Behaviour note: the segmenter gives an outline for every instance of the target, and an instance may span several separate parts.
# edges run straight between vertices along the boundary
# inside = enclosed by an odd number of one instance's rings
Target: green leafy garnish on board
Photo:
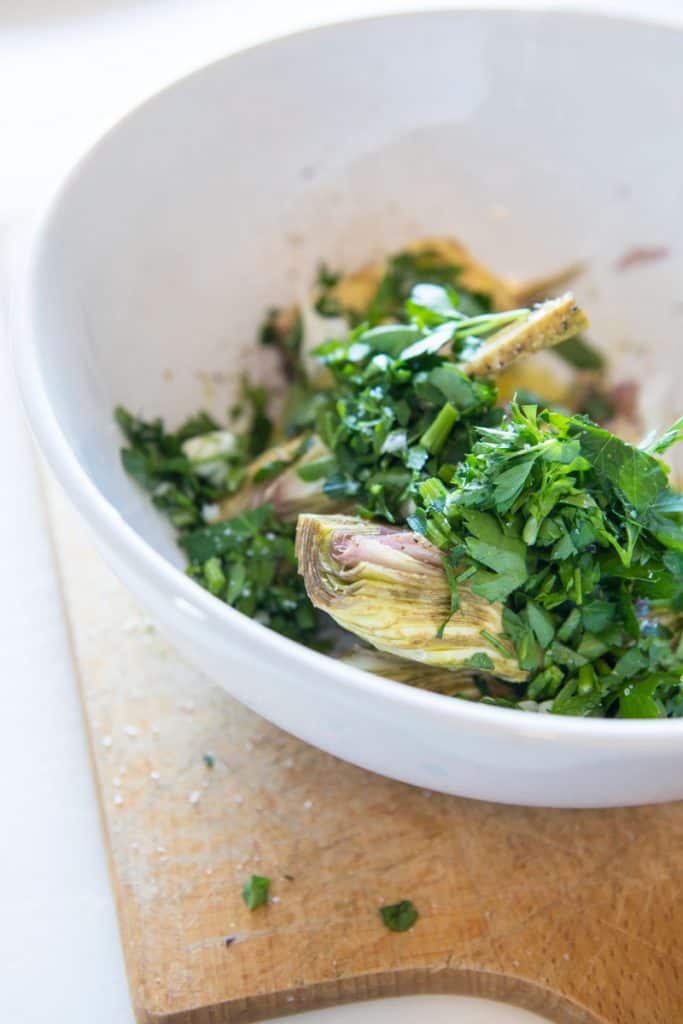
[[[248,909],[252,911],[268,903],[270,883],[270,878],[257,875],[252,875],[243,888],[242,893],[243,899]]]
[[[404,932],[412,928],[418,919],[419,915],[411,900],[403,900],[395,904],[384,906],[379,909],[379,914],[383,923],[390,931],[397,932]]]

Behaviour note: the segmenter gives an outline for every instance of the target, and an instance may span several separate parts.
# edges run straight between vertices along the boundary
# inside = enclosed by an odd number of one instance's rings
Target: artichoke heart
[[[244,511],[265,504],[272,504],[277,515],[285,521],[294,521],[302,510],[333,512],[345,507],[329,498],[323,491],[324,477],[305,481],[298,471],[330,455],[325,445],[314,435],[307,443],[299,436],[268,449],[250,464],[245,481],[237,494],[226,497],[220,504],[215,522],[230,518]]]
[[[338,624],[380,650],[421,663],[453,670],[469,669],[468,660],[478,654],[487,656],[488,670],[495,675],[515,682],[527,678],[513,654],[505,657],[500,648],[489,643],[481,631],[496,636],[502,632],[502,606],[475,595],[464,582],[459,588],[459,609],[450,617],[450,595],[441,552],[424,538],[404,528],[394,527],[349,516],[302,514],[297,521],[296,550],[299,568],[312,604],[328,613]]]

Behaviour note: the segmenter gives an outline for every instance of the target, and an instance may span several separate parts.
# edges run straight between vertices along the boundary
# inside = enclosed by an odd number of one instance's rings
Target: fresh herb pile
[[[169,434],[160,420],[146,422],[119,408],[116,416],[129,444],[122,451],[123,464],[173,523],[189,562],[188,574],[216,596],[281,633],[306,644],[320,646],[320,620],[297,573],[294,545],[295,523],[283,521],[272,504],[263,504],[220,522],[211,522],[223,498],[289,472],[352,514],[407,525],[442,550],[453,615],[458,615],[460,585],[504,607],[502,634],[486,638],[529,673],[526,683],[513,686],[514,698],[487,697],[492,702],[562,714],[652,717],[683,715],[683,497],[672,490],[659,455],[683,437],[681,422],[648,449],[634,449],[583,415],[545,409],[522,395],[506,409],[498,407],[495,383],[469,378],[458,366],[493,332],[529,311],[493,312],[489,297],[458,289],[459,269],[424,253],[394,256],[362,317],[354,313],[350,334],[321,345],[314,354],[328,375],[324,388],[313,387],[302,358],[303,330],[299,311],[270,311],[259,340],[277,349],[290,392],[280,430],[274,434],[263,390],[244,388],[251,419],[241,432],[227,431],[203,412]],[[581,371],[601,369],[601,358],[583,338],[558,345],[557,354]],[[334,296],[338,276],[323,268],[318,283],[317,311],[326,317],[346,314]],[[301,438],[288,458],[274,457],[249,477],[249,465],[278,436]],[[326,447],[322,457],[296,465],[316,437]],[[599,390],[592,393],[593,408],[609,416],[609,404]],[[485,654],[469,669],[486,671]]]
[[[408,519],[410,525],[447,553],[448,560],[467,575],[469,588],[490,601],[504,601],[502,646],[513,648],[520,666],[530,674],[519,695],[521,701],[550,702],[553,713],[580,715],[617,713],[620,717],[654,717],[683,714],[683,646],[679,617],[683,610],[683,497],[670,488],[663,465],[649,452],[636,449],[587,420],[514,404],[499,427],[479,427],[477,444],[446,482],[436,476],[420,484],[420,505]],[[653,448],[659,454],[681,437],[680,425]],[[450,576],[456,609],[458,582]]]
[[[518,314],[486,314],[474,317],[463,316],[432,326],[428,319],[429,309],[419,304],[425,291],[442,294],[451,302],[458,298],[433,285],[418,285],[410,301],[412,322],[406,325],[358,326],[346,340],[325,342],[315,353],[333,374],[334,386],[319,402],[315,422],[316,432],[331,453],[323,489],[330,498],[355,500],[359,514],[394,521],[405,519],[418,480],[429,474],[451,471],[471,448],[477,423],[496,423],[502,414],[494,408],[497,394],[494,385],[469,378],[440,350],[470,344],[475,332],[485,336]]]
[[[188,574],[210,592],[242,612],[298,642],[318,646],[319,619],[308,598],[294,558],[295,524],[282,522],[268,505],[249,510],[229,520],[211,524],[207,522],[221,499],[240,490],[250,462],[265,449],[271,437],[271,424],[264,412],[264,395],[258,390],[246,389],[245,400],[251,407],[251,419],[243,434],[228,434],[231,443],[224,452],[216,441],[227,435],[205,412],[197,415],[170,434],[161,420],[145,421],[118,407],[115,416],[129,444],[121,452],[124,467],[151,496],[154,505],[166,514],[178,532],[178,542],[189,558]]]

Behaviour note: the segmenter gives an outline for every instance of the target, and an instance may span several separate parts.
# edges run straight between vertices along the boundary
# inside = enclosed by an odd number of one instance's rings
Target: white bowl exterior
[[[255,330],[265,307],[304,296],[320,259],[349,268],[421,234],[457,234],[498,269],[533,275],[581,258],[590,268],[576,289],[593,314],[596,335],[616,354],[620,375],[649,375],[644,395],[646,419],[660,427],[674,418],[679,400],[682,259],[678,245],[683,211],[676,110],[683,83],[683,35],[585,16],[488,13],[414,15],[352,23],[288,38],[216,64],[160,94],[110,133],[75,171],[58,197],[37,240],[22,312],[20,366],[25,401],[39,442],[117,571],[185,654],[232,694],[283,728],[347,760],[418,785],[480,798],[561,806],[600,806],[683,797],[683,722],[648,723],[576,721],[473,706],[381,681],[301,649],[219,604],[169,565],[182,566],[170,531],[121,469],[111,410],[116,403],[176,420],[203,404],[222,416],[241,370],[272,377],[271,354],[254,346]],[[635,246],[664,246],[669,258],[622,274],[614,268],[623,251]],[[651,374],[652,363],[679,371]]]

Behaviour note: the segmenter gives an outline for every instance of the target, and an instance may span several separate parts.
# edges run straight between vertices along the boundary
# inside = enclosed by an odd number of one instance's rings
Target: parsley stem
[[[496,330],[528,315],[530,311],[526,307],[501,313],[485,314],[459,322],[453,340],[468,336],[477,337],[492,331]]]
[[[581,569],[577,567],[574,571],[574,599],[576,604],[580,606],[583,602]]]
[[[420,439],[420,443],[430,454],[435,455],[441,451],[453,427],[460,417],[458,410],[450,403],[446,403],[442,408]]]

